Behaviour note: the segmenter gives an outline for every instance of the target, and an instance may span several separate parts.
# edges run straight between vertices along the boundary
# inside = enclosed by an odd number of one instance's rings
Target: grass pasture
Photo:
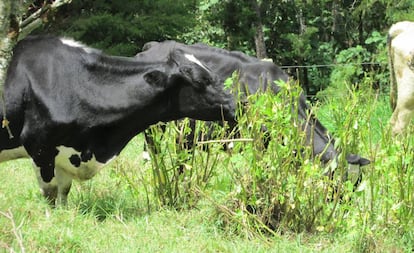
[[[291,152],[301,146],[303,137],[292,122],[291,107],[269,97],[257,98],[256,103],[240,120],[242,127],[240,138],[253,141],[236,142],[234,149],[226,152],[221,150],[221,144],[210,144],[207,152],[196,146],[194,155],[179,153],[173,145],[177,129],[170,126],[161,147],[162,155],[147,162],[142,159],[143,137],[139,135],[133,139],[118,159],[91,180],[84,182],[74,182],[66,208],[51,209],[42,198],[29,160],[11,161],[0,165],[0,252],[334,252],[412,252],[414,243],[413,214],[413,164],[414,140],[411,128],[406,135],[394,140],[390,136],[387,124],[391,114],[387,98],[366,87],[357,91],[351,90],[339,97],[323,100],[313,108],[316,115],[336,138],[336,144],[346,153],[358,153],[371,160],[371,164],[363,168],[363,181],[354,193],[351,183],[338,181],[343,202],[336,195],[327,201],[332,191],[331,181],[321,175],[324,168],[317,162],[311,162],[309,149],[303,147],[303,156],[293,156]],[[263,123],[271,130],[271,140],[268,151],[262,153],[260,127]],[[184,174],[177,175],[177,166],[185,162]],[[344,157],[340,156],[339,164],[344,164]],[[346,172],[339,169],[338,176]]]
[[[141,160],[143,137],[138,135],[129,145],[113,165],[106,168],[90,181],[80,183],[75,181],[70,194],[68,208],[51,209],[41,196],[29,160],[12,161],[1,165],[0,200],[0,252],[236,252],[266,252],[275,247],[297,250],[302,248],[300,238],[264,243],[261,239],[245,240],[243,236],[229,235],[216,226],[213,216],[214,208],[210,203],[204,202],[194,209],[177,211],[170,208],[161,208],[149,211],[146,204],[145,188],[141,176],[147,174],[150,167]]]

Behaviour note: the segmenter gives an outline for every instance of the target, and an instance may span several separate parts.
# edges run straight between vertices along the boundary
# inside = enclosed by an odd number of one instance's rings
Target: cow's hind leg
[[[67,197],[71,187],[72,181],[71,177],[68,176],[64,171],[59,168],[55,169],[55,175],[53,179],[49,182],[44,182],[41,176],[39,167],[35,166],[35,172],[42,194],[46,199],[51,206],[65,206],[67,203]]]
[[[397,107],[393,113],[392,117],[390,122],[392,126],[392,132],[394,136],[402,133],[405,129],[409,123],[414,113],[414,108],[398,108],[398,104]]]

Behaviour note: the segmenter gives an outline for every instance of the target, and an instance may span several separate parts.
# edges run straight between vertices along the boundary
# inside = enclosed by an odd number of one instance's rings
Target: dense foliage
[[[299,80],[301,85],[310,96],[326,88],[331,84],[331,74],[336,75],[344,71],[350,83],[355,83],[367,73],[376,73],[372,75],[374,88],[383,88],[387,91],[386,60],[384,48],[387,30],[393,22],[413,19],[413,4],[411,0],[401,0],[397,2],[384,0],[372,0],[350,1],[328,0],[305,1],[291,0],[276,1],[264,0],[220,1],[216,0],[150,1],[137,0],[115,1],[99,0],[95,1],[73,0],[72,4],[62,7],[56,15],[56,19],[40,31],[69,35],[91,46],[101,48],[110,53],[125,55],[133,55],[140,51],[144,43],[153,40],[173,39],[188,43],[202,42],[232,50],[239,50],[249,54],[272,58],[278,65],[299,67],[286,67],[286,71]]]
[[[106,51],[107,53],[131,56],[139,52],[144,43],[153,40],[175,39],[180,35],[188,31],[195,24],[194,13],[196,6],[194,1],[185,0],[183,1],[170,1],[166,0],[150,1],[138,1],[134,0],[118,1],[113,1],[99,0],[95,1],[73,0],[71,4],[61,7],[56,15],[56,20],[40,31],[71,36],[81,41],[90,46],[100,48]]]

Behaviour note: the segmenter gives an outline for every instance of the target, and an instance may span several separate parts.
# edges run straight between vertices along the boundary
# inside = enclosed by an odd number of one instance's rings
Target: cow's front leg
[[[24,146],[30,156],[31,156],[34,163],[35,172],[41,191],[43,195],[48,201],[50,205],[55,206],[59,191],[58,187],[59,181],[55,174],[55,158],[59,152],[55,147],[47,146],[40,144],[46,142],[44,138],[40,138],[39,136],[29,136],[25,138]]]
[[[67,199],[72,183],[72,177],[69,176],[64,170],[60,168],[56,168],[55,171],[55,176],[57,184],[57,194],[56,205],[59,206],[66,206],[67,204]]]
[[[72,178],[63,170],[57,167],[55,170],[54,176],[50,182],[45,182],[42,177],[40,172],[40,168],[34,165],[35,172],[42,194],[46,199],[51,206],[63,206],[67,205],[67,197],[71,187],[72,182]]]
[[[37,166],[34,163],[34,169],[36,177],[38,181],[41,192],[51,206],[55,206],[58,193],[58,188],[55,177],[49,182],[45,182],[41,175],[41,168]]]

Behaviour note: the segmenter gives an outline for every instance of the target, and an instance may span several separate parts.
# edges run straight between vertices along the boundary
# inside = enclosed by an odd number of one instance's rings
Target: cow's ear
[[[346,158],[347,162],[350,164],[357,164],[361,166],[367,165],[370,164],[370,160],[367,159],[355,154],[348,154]]]
[[[369,160],[365,158],[361,157],[360,161],[360,165],[362,166],[370,164],[370,160]]]
[[[168,82],[168,76],[163,72],[157,70],[153,70],[145,74],[143,78],[144,78],[145,81],[151,85],[162,87],[166,87]]]

